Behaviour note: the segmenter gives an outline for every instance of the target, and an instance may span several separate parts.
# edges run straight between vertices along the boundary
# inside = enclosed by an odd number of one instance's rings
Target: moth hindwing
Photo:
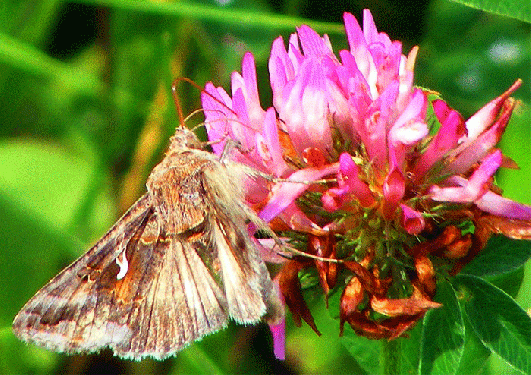
[[[283,316],[283,310],[265,265],[247,229],[247,223],[260,221],[245,204],[242,189],[241,172],[236,164],[222,162],[213,154],[203,150],[194,133],[181,126],[172,138],[166,157],[153,170],[147,181],[147,191],[92,248],[61,272],[31,298],[17,315],[13,323],[14,333],[21,339],[56,351],[69,353],[92,352],[109,346],[117,356],[138,360],[148,356],[161,359],[172,355],[193,341],[224,327],[230,318],[245,324],[255,323],[264,317],[275,322]]]

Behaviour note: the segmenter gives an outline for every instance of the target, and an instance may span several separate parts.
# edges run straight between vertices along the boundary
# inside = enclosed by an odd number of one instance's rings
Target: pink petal
[[[501,151],[497,150],[496,151],[484,159],[481,164],[468,180],[458,176],[454,176],[450,181],[456,184],[460,185],[460,187],[453,187],[441,188],[435,185],[431,187],[430,192],[431,198],[436,201],[442,201],[462,203],[469,203],[474,202],[479,199],[485,194],[488,188],[487,184],[496,171],[500,166],[502,162],[502,156]]]
[[[209,82],[205,86],[204,92],[201,93],[201,98],[206,120],[206,127],[209,140],[213,141],[212,148],[215,154],[220,155],[224,149],[226,140],[230,133],[231,126],[230,123],[230,119],[235,118],[235,114],[230,109],[232,106],[232,100],[224,90],[215,88],[213,84]]]
[[[466,130],[463,119],[456,110],[452,110],[443,100],[436,100],[432,102],[434,110],[441,124],[439,130],[430,143],[428,147],[416,163],[413,169],[413,174],[417,183],[428,172],[435,163],[445,157],[448,151],[455,147],[459,139],[462,137]]]
[[[285,360],[285,318],[282,318],[279,323],[273,324],[269,324],[273,339],[273,350],[276,358],[280,360]],[[278,294],[280,297],[282,304],[285,305],[285,302],[282,293],[280,293],[280,290],[278,278],[273,279],[274,292]]]
[[[396,159],[396,163],[402,171],[405,160],[406,154],[416,144],[427,136],[429,131],[427,126],[424,121],[427,102],[426,96],[420,89],[416,89],[413,94],[409,103],[405,109],[392,127],[389,133],[390,144],[389,145],[390,151]]]
[[[415,235],[421,233],[425,226],[425,221],[423,215],[419,212],[412,209],[408,206],[403,204],[399,204],[402,210],[402,224],[405,230],[410,234]]]
[[[313,147],[318,148],[324,151],[330,147],[331,141],[331,131],[329,121],[329,108],[326,96],[326,87],[325,78],[322,71],[316,61],[312,60],[306,60],[301,67],[296,81],[289,94],[286,92],[287,86],[284,90],[283,97],[284,101],[279,109],[279,118],[285,122],[285,126],[291,137],[293,144],[301,154],[306,148]]]
[[[379,35],[375,24],[371,13],[369,9],[364,9],[363,14],[363,30],[365,38],[366,39],[368,43],[375,43],[379,42]]]
[[[469,184],[477,186],[478,188],[488,182],[489,179],[494,175],[497,170],[501,165],[503,160],[501,150],[496,150],[491,154],[484,159],[480,165],[472,175],[469,180]]]
[[[378,89],[376,88],[377,76],[377,71],[372,57],[369,51],[367,42],[363,33],[355,17],[349,13],[345,13],[344,16],[345,26],[345,30],[350,47],[350,51],[356,62],[356,64],[359,70],[366,79],[371,89],[371,93],[374,100],[378,95]]]
[[[242,63],[242,77],[236,72],[233,73],[232,78],[232,86],[231,84],[233,95],[240,89],[243,94],[249,115],[249,119],[256,119],[260,122],[263,117],[263,110],[260,105],[257,84],[257,80],[254,56],[249,52],[244,55]]]
[[[271,190],[271,196],[268,202],[259,215],[264,221],[268,222],[278,215],[287,207],[310,186],[309,182],[317,180],[329,175],[336,174],[339,167],[339,163],[334,163],[321,168],[308,168],[300,170],[289,176],[288,180],[293,182],[282,182],[275,184]],[[303,182],[294,182],[296,181],[305,181]]]
[[[290,205],[289,205],[277,216],[292,229],[300,232],[313,234],[317,236],[322,236],[327,234],[327,231],[326,231],[308,218],[293,201]]]
[[[327,44],[314,30],[307,26],[304,25],[297,29],[298,36],[305,56],[310,57],[320,57],[333,54],[332,49],[329,43]]]
[[[415,89],[407,106],[400,115],[400,116],[395,122],[391,130],[394,140],[406,145],[413,145],[420,141],[428,134],[428,130],[427,126],[423,120],[424,120],[426,114],[427,102],[426,94],[421,89]]]
[[[351,195],[347,186],[336,188],[331,188],[326,191],[322,196],[321,200],[324,209],[329,212],[334,212],[338,210],[347,202],[350,195]]]
[[[237,121],[232,121],[230,124],[232,130],[231,134],[233,138],[240,142],[244,150],[251,150],[254,146],[254,134],[253,130],[250,125],[250,121],[244,94],[242,89],[238,89],[233,95],[233,109],[236,113]]]
[[[388,155],[387,144],[387,126],[391,119],[393,112],[395,102],[398,94],[399,86],[399,82],[393,82],[393,84],[389,85],[380,96],[372,104],[365,122],[364,129],[359,129],[364,132],[360,134],[362,140],[366,147],[369,157],[377,167],[382,168],[386,165]]]
[[[519,78],[508,90],[498,97],[487,104],[466,121],[466,126],[468,131],[467,140],[474,140],[489,126],[496,117],[502,105],[513,92],[521,86],[522,82]]]
[[[455,150],[449,156],[456,159],[441,172],[445,174],[462,174],[467,172],[470,168],[472,166],[490,152],[493,147],[498,143],[502,136],[508,123],[510,117],[514,108],[515,103],[508,103],[508,104],[495,124],[486,131],[472,141],[468,141],[461,145]]]
[[[272,45],[271,52],[268,65],[270,74],[270,82],[273,93],[273,102],[275,107],[278,107],[282,101],[282,95],[284,86],[287,84],[288,80],[294,76],[294,69],[292,64],[288,57],[287,51],[286,51],[282,37],[275,39]]]
[[[383,211],[386,218],[391,219],[394,215],[395,211],[403,197],[405,192],[405,180],[401,172],[397,166],[394,166],[386,177],[383,187],[384,203]]]
[[[263,128],[263,133],[257,135],[256,146],[258,152],[262,160],[268,171],[277,177],[282,177],[289,168],[283,158],[283,151],[279,139],[278,133],[276,113],[273,108],[269,108],[264,119]]]
[[[273,349],[275,357],[279,360],[285,360],[285,341],[286,343],[285,336],[285,318],[283,318],[281,322],[277,324],[271,324],[269,325],[273,340]]]
[[[342,182],[350,189],[348,189],[359,201],[363,207],[370,207],[375,201],[371,191],[367,184],[363,182],[359,179],[359,173],[358,168],[351,156],[347,153],[342,153],[339,158],[340,168],[340,177]]]
[[[510,219],[527,220],[531,220],[531,206],[518,203],[489,191],[483,195],[480,199],[475,202],[478,208],[493,215],[504,217]]]

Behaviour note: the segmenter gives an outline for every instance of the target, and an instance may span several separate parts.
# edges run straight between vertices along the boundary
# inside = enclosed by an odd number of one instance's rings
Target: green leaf
[[[18,40],[6,34],[0,32],[0,62],[6,64],[26,73],[36,76],[48,79],[56,79],[60,81],[65,85],[73,88],[78,91],[92,95],[101,90],[103,84],[100,79],[89,72],[73,67],[56,59],[50,57],[30,44]]]
[[[382,341],[370,340],[364,337],[359,336],[347,325],[344,333],[341,338],[341,342],[351,355],[365,371],[369,374],[374,374],[380,372],[380,365],[379,361],[382,348]]]
[[[0,193],[9,198],[17,206],[53,227],[59,229],[69,229],[75,225],[76,211],[91,191],[93,180],[99,180],[100,184],[97,188],[100,192],[104,186],[99,176],[101,172],[95,159],[89,152],[83,155],[57,145],[27,141],[7,141],[0,143]],[[91,214],[97,214],[92,217],[91,224],[97,222],[96,227],[100,230],[104,230],[114,217],[113,212],[114,203],[107,199],[100,202],[104,205],[101,210]],[[93,203],[97,201],[94,196]]]
[[[299,365],[301,373],[329,373],[340,374],[344,373],[373,374],[374,370],[370,372],[364,364],[364,359],[370,362],[371,368],[378,372],[378,362],[373,359],[379,357],[380,343],[376,341],[357,336],[347,323],[344,334],[339,338],[339,299],[342,291],[332,293],[328,301],[328,309],[326,305],[325,300],[319,287],[315,287],[304,290],[304,297],[315,320],[316,324],[322,335],[318,336],[309,326],[303,323],[302,327],[295,327],[290,316],[286,316],[286,330],[287,334],[286,341],[288,357],[305,358]]]
[[[224,373],[214,359],[221,360],[218,356],[214,356],[203,351],[199,345],[192,345],[191,347],[181,353],[179,357],[179,366],[173,369],[173,373],[178,374],[186,373],[189,374],[202,374],[206,373],[219,375]]]
[[[338,337],[339,332],[340,300],[342,293],[342,288],[336,288],[329,294],[328,301],[328,308],[325,312],[324,316],[315,315],[315,306],[310,307],[312,314],[316,319],[317,327],[322,331],[323,335],[333,335],[338,338],[340,343],[350,355],[357,363],[360,368],[356,373],[363,373],[361,369],[368,374],[378,373],[380,370],[379,361],[382,348],[382,342],[378,340],[370,340],[364,337],[358,336],[349,325],[348,323],[345,323],[343,335]],[[354,372],[354,369],[349,370]]]
[[[513,298],[516,298],[521,290],[525,293],[525,288],[526,287],[522,288],[522,284],[524,281],[525,272],[525,268],[526,267],[522,266],[511,272],[500,275],[489,277],[483,278],[498,288],[502,290]],[[519,302],[521,301],[516,301],[522,306],[525,306]]]
[[[323,32],[340,34],[344,34],[344,28],[342,24],[335,24],[313,21],[301,18],[254,11],[244,10],[226,9],[226,7],[219,7],[209,6],[197,3],[187,2],[162,2],[140,1],[106,0],[78,0],[78,2],[100,6],[106,6],[114,8],[128,10],[140,13],[144,13],[162,15],[169,15],[177,17],[187,16],[199,20],[219,21],[225,24],[250,27],[258,27],[277,30],[282,29],[291,31],[302,24],[307,24],[318,32]]]
[[[523,79],[523,85],[513,96],[524,101],[529,101],[530,73],[530,40],[529,25],[513,19],[489,14],[450,1],[437,1],[431,3],[432,11],[426,22],[427,28],[420,49],[415,71],[417,84],[437,91],[445,101],[467,118],[488,102],[501,94],[519,77]],[[516,131],[513,137],[517,143],[529,133],[528,126],[523,126],[524,131]],[[515,161],[525,167],[524,159],[516,158],[514,154],[508,153]],[[520,171],[511,171],[521,179],[527,175]],[[519,113],[528,111],[524,103]],[[517,186],[516,190],[525,191],[523,187]],[[511,133],[513,119],[508,128]]]
[[[523,240],[514,240],[501,236],[494,236],[489,241],[486,246],[479,255],[475,258],[466,266],[462,269],[461,274],[467,274],[482,277],[494,276],[504,274],[515,271],[525,263],[531,256],[531,242]]]
[[[468,319],[463,319],[465,330],[465,337],[464,350],[459,365],[456,369],[455,374],[482,375],[490,374],[488,371],[488,362],[491,355],[491,351],[485,347],[478,337],[475,333]],[[464,307],[460,306],[461,316],[465,316]]]
[[[407,336],[396,339],[402,343],[400,347],[402,352],[401,365],[401,373],[408,374],[417,373],[419,368],[421,348],[422,326],[422,320],[411,330],[407,331]]]
[[[528,22],[531,22],[531,2],[528,0],[507,0],[503,1],[493,0],[452,0],[452,1],[488,12],[513,18]]]
[[[475,332],[485,346],[496,353],[511,365],[527,374],[531,374],[531,319],[521,307],[508,295],[491,284],[477,277],[469,275],[457,275],[453,282],[460,296],[460,301]]]
[[[13,334],[10,326],[3,326],[0,330],[0,373],[5,374],[48,374],[57,373],[57,366],[60,355],[33,345],[27,345],[19,341]]]
[[[442,307],[428,311],[425,316],[423,322],[423,328],[421,342],[421,349],[419,374],[455,374],[464,352],[465,334],[465,329],[463,319],[455,293],[450,283],[445,281],[438,284],[437,289],[437,294],[435,300],[442,303]]]

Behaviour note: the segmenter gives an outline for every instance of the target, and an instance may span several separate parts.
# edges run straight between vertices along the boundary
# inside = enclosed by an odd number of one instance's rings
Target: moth
[[[228,161],[222,161],[215,155],[205,150],[193,132],[184,127],[178,127],[165,157],[152,171],[147,181],[147,191],[92,248],[61,272],[31,298],[13,320],[13,332],[21,339],[57,352],[76,353],[93,352],[108,347],[119,357],[138,360],[147,357],[162,359],[174,354],[190,343],[225,326],[230,318],[239,323],[252,324],[264,319],[274,323],[283,317],[283,308],[258,248],[248,231],[248,224],[265,225],[244,202],[242,166]]]

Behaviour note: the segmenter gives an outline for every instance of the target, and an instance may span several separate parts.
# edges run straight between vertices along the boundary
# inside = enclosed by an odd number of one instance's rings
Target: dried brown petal
[[[435,292],[436,286],[435,271],[432,263],[430,259],[426,256],[421,256],[414,259],[415,266],[417,273],[418,280],[422,287],[423,291],[427,293],[428,295],[433,296]]]
[[[291,260],[285,263],[278,276],[280,290],[285,300],[286,304],[292,313],[292,316],[296,326],[301,327],[301,319],[305,321],[318,335],[321,335],[315,324],[313,317],[302,295],[301,286],[298,275],[299,271],[309,266],[313,263],[307,259],[301,260]]]
[[[282,126],[280,123],[278,127],[278,132],[279,140],[283,154],[283,159],[289,164],[296,168],[294,169],[299,169],[303,167],[305,163],[301,159],[298,152],[294,146],[292,142],[291,138],[287,132],[282,130]]]
[[[365,268],[357,262],[353,261],[346,261],[342,264],[355,274],[360,280],[362,285],[370,294],[377,293],[377,284],[374,276]]]
[[[338,265],[337,263],[329,262],[328,268],[327,279],[329,287],[333,288],[336,284],[337,283],[338,269]],[[329,258],[332,259],[337,259],[335,249],[334,250],[330,255]]]
[[[443,252],[444,256],[450,259],[461,259],[467,255],[472,245],[472,238],[470,234],[469,234],[455,241],[451,244],[447,246],[446,250]]]
[[[502,155],[502,163],[500,167],[500,168],[509,169],[519,170],[520,169],[518,165],[513,159],[506,155]]]
[[[435,241],[431,241],[430,244],[438,249],[449,245],[461,237],[461,230],[455,226],[451,225],[444,228],[443,232],[437,237]]]
[[[343,291],[340,301],[340,335],[342,335],[345,321],[349,321],[354,319],[355,315],[359,315],[358,307],[359,303],[363,301],[364,295],[364,291],[361,282],[357,276],[352,277],[347,285]]]
[[[484,216],[478,219],[477,225],[488,229],[494,234],[502,234],[507,237],[514,239],[531,239],[531,222],[524,220],[509,219],[497,216],[491,215],[487,215],[489,216]]]
[[[461,231],[456,227],[452,225],[445,227],[443,231],[434,239],[419,243],[407,251],[414,258],[425,255],[429,253],[435,253],[453,242],[457,239],[461,237]]]
[[[329,245],[328,236],[320,236],[308,235],[308,249],[309,253],[316,255],[323,258],[328,258],[331,251]],[[330,263],[325,261],[315,260],[315,264],[318,272],[320,284],[325,294],[328,295],[330,288],[328,281],[328,270]]]
[[[502,234],[510,238],[517,239],[531,239],[531,224],[524,221],[503,218],[492,215],[484,215],[481,211],[476,211],[476,218],[474,219],[475,229],[474,233],[471,237],[472,242],[467,254],[465,257],[458,260],[450,272],[450,275],[455,275],[467,264],[473,259],[482,251],[493,234]]]
[[[352,328],[357,334],[365,337],[371,339],[379,339],[388,337],[388,330],[374,322],[369,320],[362,314],[358,313],[353,315],[349,317],[348,322]]]
[[[404,333],[413,327],[419,319],[420,320],[424,315],[424,312],[420,314],[415,316],[390,319],[389,321],[384,321],[383,324],[388,329],[389,335],[386,337],[390,340],[395,339],[399,337],[404,336]]]
[[[425,314],[423,313],[413,316],[407,316],[387,319],[380,322],[375,322],[368,319],[360,312],[349,317],[348,322],[356,333],[361,336],[371,339],[394,339],[404,335],[407,330],[413,327],[418,320]]]
[[[433,301],[423,295],[418,288],[414,287],[414,291],[411,297],[402,299],[395,299],[379,298],[375,296],[372,297],[370,303],[372,310],[390,317],[397,317],[405,315],[413,316],[424,312],[432,308],[437,308],[441,306],[441,304]]]

